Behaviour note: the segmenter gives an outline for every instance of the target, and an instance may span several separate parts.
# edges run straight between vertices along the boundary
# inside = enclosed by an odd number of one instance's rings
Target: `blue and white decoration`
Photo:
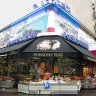
[[[41,2],[45,4],[46,5],[40,8],[36,11],[36,10],[27,15],[6,27],[1,30],[0,31],[1,32],[0,35],[0,48],[2,48],[8,46],[9,46],[26,41],[27,40],[29,40],[38,36],[40,36],[44,33],[44,35],[58,35],[62,36],[67,39],[73,42],[86,48],[88,48],[88,45],[89,41],[87,40],[90,40],[90,43],[92,38],[87,34],[87,36],[86,33],[83,37],[82,34],[85,33],[80,27],[80,22],[70,14],[61,7],[59,6],[63,5],[66,6],[61,2],[63,1],[57,0],[42,0]],[[48,20],[49,15],[47,11],[45,10],[51,7],[53,7],[54,11],[54,13],[57,13],[53,16],[55,17],[54,22],[55,27],[54,25],[55,29],[56,27],[56,32],[50,32],[46,32],[47,24],[48,26],[48,22],[49,18]],[[88,35],[89,37],[89,39],[87,39]],[[42,13],[43,11],[43,15],[41,15]],[[81,29],[82,31],[78,30]],[[56,34],[59,33],[61,34]],[[52,27],[51,25],[50,27]],[[39,35],[40,33],[41,35]],[[85,39],[85,35],[86,37]],[[52,3],[54,4],[51,4]]]
[[[33,4],[33,9],[35,9],[40,8],[40,7],[45,5],[48,4],[55,4],[61,6],[61,8],[70,13],[70,6],[69,8],[68,4],[64,3],[64,1],[60,0],[41,0],[40,4]]]
[[[71,41],[72,41],[72,42],[82,46],[83,47],[87,48],[88,50],[88,45],[89,44],[85,43],[77,38],[76,38],[73,36],[66,33],[68,32],[64,32],[63,36],[65,36],[63,37]]]
[[[11,46],[16,44],[21,43],[25,41],[30,40],[36,37],[37,37],[37,32],[33,32],[30,34],[28,34],[22,37],[17,38],[11,41],[9,41],[7,42],[7,46]]]
[[[2,48],[8,46],[9,46],[23,42],[34,38],[37,37],[37,33],[44,32],[46,31],[47,26],[48,14],[46,14],[40,17],[38,15],[38,18],[33,18],[32,17],[18,24],[9,28],[10,29],[4,30],[4,31],[0,33],[0,40],[1,44],[0,42],[0,48]],[[32,18],[32,19],[29,23],[29,19],[30,19]]]
[[[46,80],[45,82],[44,80],[44,88],[47,89],[51,88],[51,83],[50,82]]]

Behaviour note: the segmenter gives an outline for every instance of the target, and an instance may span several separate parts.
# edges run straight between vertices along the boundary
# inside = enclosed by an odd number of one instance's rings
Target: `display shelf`
[[[72,83],[74,82],[67,83],[69,82],[59,81],[55,82],[57,81],[47,81],[52,85],[48,88],[45,88],[44,85],[44,81],[40,81],[42,82],[37,82],[23,83],[19,82],[18,87],[18,92],[20,92],[30,94],[79,94],[79,92],[81,88],[81,82],[80,81],[76,82]]]

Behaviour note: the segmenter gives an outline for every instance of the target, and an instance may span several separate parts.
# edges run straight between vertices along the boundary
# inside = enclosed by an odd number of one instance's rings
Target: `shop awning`
[[[58,36],[41,36],[43,37],[39,37],[33,41],[30,45],[23,50],[23,52],[49,52],[47,53],[52,52],[50,53],[55,52],[61,52],[65,54],[67,53],[68,54],[69,53],[71,55],[70,53],[75,53],[76,55],[76,51],[63,40],[62,37]]]
[[[66,42],[78,51],[84,55],[88,56],[88,57],[96,59],[96,56],[93,54],[88,50],[75,44],[70,42],[67,40],[65,40]]]
[[[24,42],[11,46],[7,47],[5,47],[0,49],[0,54],[4,54],[10,52],[11,51],[18,50],[22,48],[31,42],[32,40]]]
[[[63,56],[74,57],[78,57],[78,53],[81,53],[81,56],[82,54],[85,59],[87,56],[87,60],[89,58],[91,60],[95,59],[94,61],[96,60],[96,56],[93,54],[88,50],[73,43],[69,41],[64,39],[63,37],[57,36],[39,36],[41,37],[37,37],[36,39],[28,41],[21,43],[8,47],[2,48],[0,49],[0,53],[1,55],[7,53],[9,53],[13,51],[20,50],[20,52],[27,53],[62,53],[65,55]]]

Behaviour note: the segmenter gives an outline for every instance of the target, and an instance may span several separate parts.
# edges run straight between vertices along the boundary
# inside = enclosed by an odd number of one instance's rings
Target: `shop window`
[[[8,70],[7,66],[8,67],[7,61],[6,57],[7,58],[6,56],[1,56],[0,59],[0,75],[7,75],[7,70],[8,72],[7,68]]]
[[[67,75],[77,75],[77,61],[73,59],[67,58],[63,58],[65,57],[61,58],[58,60],[59,72],[60,74]]]

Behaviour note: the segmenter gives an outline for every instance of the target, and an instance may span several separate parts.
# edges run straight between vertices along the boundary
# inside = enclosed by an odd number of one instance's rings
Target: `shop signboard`
[[[17,38],[11,41],[9,41],[7,42],[7,46],[11,46],[15,44],[22,43],[23,42],[31,39],[37,37],[37,32],[33,32],[31,33],[26,35],[22,37]]]
[[[65,18],[57,14],[55,14],[55,30],[59,32],[61,32],[61,34],[64,32],[66,32],[71,35],[77,38],[78,38],[78,27],[73,24],[65,17]]]
[[[33,57],[63,57],[63,53],[53,53],[49,52],[51,53],[33,53]]]
[[[16,25],[11,27],[8,29],[7,29],[0,33],[0,40],[1,44],[0,42],[0,48],[7,47],[5,46],[10,46],[15,44],[23,42],[27,40],[29,40],[33,38],[37,37],[37,34],[43,31],[44,32],[46,30],[47,26],[48,14],[45,14],[44,16],[44,13],[42,17],[41,15],[35,18],[35,16],[33,17],[31,17],[27,19],[26,20],[21,22]],[[33,19],[31,21],[28,19]]]
[[[44,15],[44,16],[36,18],[36,20],[33,20],[33,21],[29,23],[28,21],[27,23],[27,20],[16,26],[12,27],[12,28],[11,31],[12,29],[11,34],[11,39],[8,41],[7,46],[8,46],[18,43],[23,42],[30,39],[37,37],[37,34],[41,32],[46,30],[47,24],[48,15]]]
[[[38,3],[33,4],[33,10],[34,10],[41,7],[42,6],[46,5],[47,4],[56,4],[60,6],[61,6],[61,8],[70,13],[70,7],[68,6],[69,5],[63,2],[65,1],[61,0],[42,0]]]
[[[70,41],[82,46],[83,47],[87,48],[88,50],[88,45],[89,44],[85,43],[77,38],[75,38],[75,37],[71,35],[66,32],[64,32],[63,36],[65,37],[63,38],[69,39],[67,40],[71,40]]]
[[[88,44],[94,43],[95,42],[94,39],[95,38],[93,38],[81,29],[79,27],[78,29],[78,39]]]
[[[64,38],[66,38],[71,41],[77,44],[82,46],[83,47],[87,48],[88,50],[88,45],[91,40],[92,40],[90,36],[77,26],[71,23],[70,21],[63,17],[57,14],[55,14],[55,27],[57,32],[61,32],[62,35],[63,33]]]

